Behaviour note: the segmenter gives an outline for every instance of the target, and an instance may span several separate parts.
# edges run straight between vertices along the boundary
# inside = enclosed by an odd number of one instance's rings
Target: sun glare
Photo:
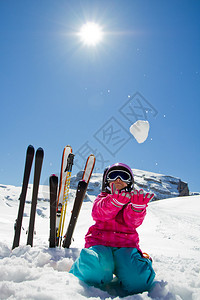
[[[102,40],[103,34],[101,27],[97,24],[92,22],[88,22],[82,26],[80,30],[79,35],[81,39],[82,42],[86,45],[91,46],[95,46]]]

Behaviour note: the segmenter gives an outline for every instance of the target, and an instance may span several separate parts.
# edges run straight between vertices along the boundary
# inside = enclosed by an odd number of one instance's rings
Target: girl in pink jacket
[[[106,169],[104,172],[102,188],[102,192],[96,199],[93,206],[92,214],[95,224],[90,227],[85,237],[85,248],[81,251],[80,255],[71,268],[70,272],[83,281],[91,285],[102,287],[111,282],[114,275],[123,289],[129,293],[140,293],[147,291],[151,288],[155,273],[153,269],[151,260],[143,256],[142,252],[139,246],[139,237],[136,228],[141,225],[146,214],[146,208],[148,203],[154,196],[147,193],[145,196],[143,190],[138,191],[133,189],[134,180],[132,171],[129,166],[121,163],[117,163]]]

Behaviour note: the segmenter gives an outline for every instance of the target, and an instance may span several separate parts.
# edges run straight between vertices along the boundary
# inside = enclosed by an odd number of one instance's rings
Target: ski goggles
[[[128,183],[131,182],[132,179],[130,174],[124,170],[114,170],[109,172],[108,171],[107,178],[107,179],[110,183],[110,181],[114,181],[118,178],[119,178],[124,182]]]

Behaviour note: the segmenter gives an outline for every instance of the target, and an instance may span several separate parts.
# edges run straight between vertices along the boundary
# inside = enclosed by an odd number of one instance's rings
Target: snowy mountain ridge
[[[137,169],[132,169],[134,176],[134,182],[135,180],[134,186],[137,190],[142,189],[146,192],[154,193],[154,200],[158,200],[175,197],[182,196],[189,196],[190,192],[189,191],[188,184],[184,182],[179,178],[173,176],[165,175]],[[101,192],[102,180],[102,173],[93,173],[90,180],[86,196],[87,199],[87,195],[93,195],[97,196]],[[79,181],[82,177],[83,171],[79,171],[76,175],[72,176],[70,186],[70,192],[69,199],[73,198]],[[49,193],[48,186],[42,185],[41,184],[43,193],[39,195],[39,199],[49,201],[49,197],[48,193]],[[31,198],[30,191],[32,185],[30,183],[28,193],[28,198]],[[5,185],[0,185],[0,192],[2,187],[10,187]],[[20,194],[20,188],[13,187],[17,192],[18,188]],[[9,197],[9,195],[6,196]]]
[[[154,200],[158,200],[168,198],[182,196],[189,196],[189,191],[188,184],[184,182],[179,178],[167,175],[160,174],[141,170],[137,169],[132,169],[134,176],[134,180],[135,182],[134,187],[139,190],[139,189],[143,189],[147,192],[154,193]],[[98,173],[93,173],[90,181],[88,189],[88,193],[92,193],[96,195],[96,196],[100,193],[101,189],[102,181],[102,174]],[[81,171],[71,178],[71,188],[76,188],[78,182],[81,178],[83,172]]]

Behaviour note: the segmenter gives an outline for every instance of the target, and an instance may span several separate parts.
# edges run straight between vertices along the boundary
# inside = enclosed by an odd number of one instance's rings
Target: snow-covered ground
[[[74,235],[74,241],[69,249],[58,248],[54,249],[48,249],[49,223],[49,216],[48,187],[40,185],[35,226],[34,247],[26,246],[26,230],[28,226],[30,209],[30,204],[32,185],[29,186],[23,221],[23,229],[21,233],[20,246],[11,251],[14,233],[14,223],[17,216],[18,206],[18,200],[21,188],[7,185],[0,185],[0,299],[38,299],[42,300],[65,299],[69,300],[96,299],[120,299],[118,295],[113,295],[82,283],[72,275],[67,272],[84,245],[84,236],[88,228],[92,224],[91,211],[95,195],[90,193],[83,205]],[[124,297],[127,300],[153,299],[164,300],[200,300],[200,196],[190,196],[181,198],[172,198],[150,203],[145,221],[138,230],[140,235],[140,245],[143,251],[149,253],[152,257],[158,283],[150,294],[146,293]],[[69,219],[75,190],[71,190],[71,195],[67,210],[66,222]]]

